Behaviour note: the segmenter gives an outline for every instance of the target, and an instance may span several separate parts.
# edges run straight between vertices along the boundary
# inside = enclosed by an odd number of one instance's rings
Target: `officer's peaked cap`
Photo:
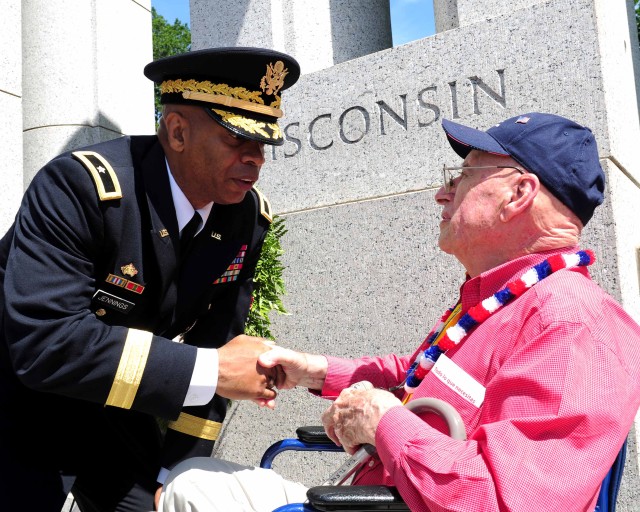
[[[292,86],[299,79],[300,67],[296,60],[289,55],[268,49],[245,47],[226,47],[193,51],[160,59],[150,63],[144,69],[144,75],[160,86],[162,104],[187,104],[203,106],[212,118],[229,130],[246,138],[273,145],[281,145],[283,141],[282,133],[277,120],[282,117],[281,92]]]

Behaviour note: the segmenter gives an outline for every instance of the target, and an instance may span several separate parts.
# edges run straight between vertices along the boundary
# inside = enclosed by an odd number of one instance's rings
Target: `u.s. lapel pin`
[[[163,228],[159,232],[159,234],[161,238],[165,238],[165,237],[169,236],[169,234],[168,230]]]
[[[221,234],[213,231],[211,233],[211,237],[217,240],[221,241]]]

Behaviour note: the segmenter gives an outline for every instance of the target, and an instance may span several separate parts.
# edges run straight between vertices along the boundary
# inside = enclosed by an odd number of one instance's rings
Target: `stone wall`
[[[444,117],[485,129],[500,120],[528,111],[547,111],[570,117],[594,129],[607,177],[607,198],[584,232],[584,246],[593,248],[600,262],[593,269],[594,278],[640,320],[640,300],[637,253],[640,242],[638,223],[628,222],[640,197],[640,173],[631,153],[640,134],[634,74],[635,25],[630,24],[628,4],[584,0],[537,2],[510,6],[504,1],[494,13],[487,4],[486,16],[471,23],[465,12],[474,2],[456,2],[460,21],[438,22],[454,29],[398,47],[378,52],[303,76],[285,95],[285,145],[271,151],[259,184],[277,212],[285,218],[288,232],[283,241],[288,315],[271,318],[278,343],[295,349],[345,356],[413,351],[446,308],[455,301],[464,271],[457,262],[437,249],[439,212],[433,197],[441,182],[441,166],[460,162],[446,141],[440,122]],[[276,411],[259,410],[251,403],[235,404],[214,455],[257,465],[263,450],[276,439],[292,435],[297,425],[317,424],[326,404],[304,391],[283,392]],[[291,478],[301,478],[308,484],[320,483],[339,463],[341,455],[327,454],[318,465],[316,454],[294,454],[276,460],[276,468]],[[620,503],[623,510],[639,510],[639,483],[636,433],[632,432]],[[435,9],[442,14],[452,7],[441,2]]]

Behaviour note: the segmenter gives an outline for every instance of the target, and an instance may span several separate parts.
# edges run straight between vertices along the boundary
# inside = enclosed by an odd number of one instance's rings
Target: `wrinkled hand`
[[[368,444],[375,446],[375,436],[378,425],[383,415],[391,408],[402,405],[401,401],[391,393],[385,390],[377,389],[356,389],[348,388],[343,390],[339,396],[327,410],[322,414],[322,422],[327,434],[337,445],[341,445],[350,454],[354,454],[361,445]]]
[[[221,396],[231,399],[241,400],[248,399],[253,400],[261,405],[273,408],[275,404],[274,400],[277,394],[273,389],[276,383],[277,371],[258,364],[258,356],[272,349],[272,344],[260,338],[240,334],[218,349],[219,363],[218,383],[216,393]]]
[[[327,360],[324,356],[298,352],[280,347],[276,346],[270,351],[263,353],[259,358],[259,363],[266,368],[273,369],[276,373],[276,387],[279,389],[291,389],[297,386],[301,386],[318,390],[322,389],[326,375],[328,365]]]

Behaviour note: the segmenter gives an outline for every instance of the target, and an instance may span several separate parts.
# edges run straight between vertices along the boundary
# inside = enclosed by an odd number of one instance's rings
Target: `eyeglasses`
[[[482,169],[513,169],[522,174],[526,173],[528,171],[516,166],[499,166],[495,165],[491,166],[449,166],[443,165],[443,171],[444,191],[447,193],[451,192],[455,185],[455,181],[461,176],[464,171]]]

